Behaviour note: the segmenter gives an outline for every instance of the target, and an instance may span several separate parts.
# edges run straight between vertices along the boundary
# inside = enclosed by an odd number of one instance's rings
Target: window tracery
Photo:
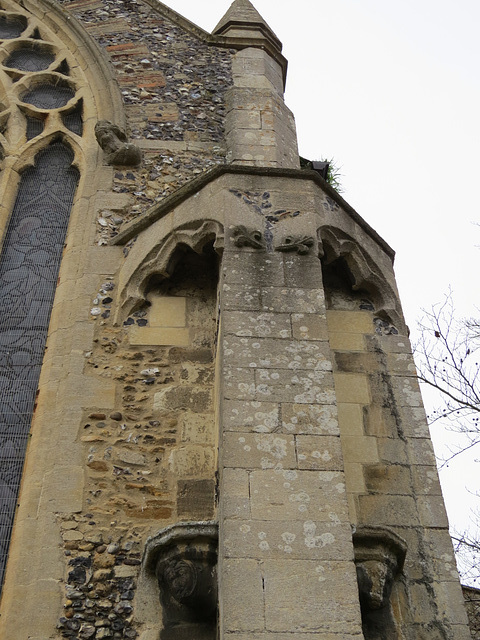
[[[4,169],[0,181],[0,192],[3,198],[6,193],[14,203],[7,229],[0,232],[3,237],[3,246],[0,258],[0,296],[2,300],[0,311],[0,586],[3,580],[26,447],[42,363],[51,311],[69,218],[80,174],[76,166],[74,147],[78,136],[83,136],[83,109],[86,83],[78,65],[69,60],[60,40],[34,16],[12,2],[2,2],[0,9],[0,168]],[[12,184],[18,183],[16,197],[12,200]]]

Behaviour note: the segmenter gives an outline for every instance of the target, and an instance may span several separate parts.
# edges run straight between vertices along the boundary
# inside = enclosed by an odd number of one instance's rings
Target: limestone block
[[[221,516],[226,519],[230,518],[241,519],[249,519],[250,515],[250,491],[249,482],[250,480],[248,471],[241,469],[233,469],[227,468],[222,470],[221,479]]]
[[[265,560],[263,567],[265,586],[265,622],[267,630],[279,632],[295,632],[304,631],[354,634],[360,631],[360,614],[354,562],[341,562],[293,560]]]
[[[292,316],[292,327],[293,337],[300,340],[325,341],[328,339],[327,325],[323,316],[315,314],[294,313]]]
[[[228,141],[229,147],[237,149],[241,147],[251,147],[252,149],[268,147],[275,147],[277,143],[277,138],[274,131],[261,129],[233,129],[228,134]]]
[[[344,467],[346,486],[346,490],[348,494],[354,493],[358,494],[367,492],[364,475],[364,465],[360,463],[355,463],[345,462]]]
[[[237,144],[234,146],[229,146],[226,156],[227,163],[243,164],[248,165],[257,164],[265,166],[277,166],[277,147],[273,145],[265,146],[250,144]]]
[[[151,295],[149,299],[151,305],[148,311],[148,318],[150,327],[186,327],[186,297],[162,296],[155,296]]]
[[[436,581],[454,581],[458,579],[458,573],[453,549],[452,540],[447,530],[443,529],[430,529],[424,530],[424,539],[427,546],[427,552],[432,561]]]
[[[413,482],[413,488],[417,494],[436,495],[442,495],[437,469],[432,466],[415,465],[411,467],[412,478]]]
[[[340,372],[361,373],[377,373],[380,365],[378,354],[367,352],[337,352],[335,356],[336,369]]]
[[[204,521],[213,518],[214,514],[215,492],[215,482],[212,477],[211,479],[198,479],[180,480],[177,484],[177,513],[179,518]]]
[[[406,336],[398,335],[394,335],[380,336],[376,334],[374,335],[365,337],[368,350],[376,350],[380,347],[385,353],[399,353],[412,354],[412,349],[410,341]]]
[[[86,260],[86,264],[88,264],[88,274],[107,275],[114,275],[117,271],[123,257],[122,247],[100,246],[102,247],[90,247],[88,253]]]
[[[387,354],[387,365],[388,371],[392,374],[410,376],[416,376],[417,372],[414,361],[413,356],[407,353],[401,353],[399,354]]]
[[[147,345],[159,345],[184,347],[189,345],[191,341],[190,333],[190,329],[186,328],[172,328],[164,327],[160,328],[152,327],[140,327],[136,325],[132,325],[129,329],[129,341],[132,346]]]
[[[357,462],[365,464],[373,464],[379,462],[379,456],[377,446],[377,440],[375,437],[342,435],[342,444],[345,460],[349,462]]]
[[[262,574],[259,562],[252,559],[230,559],[224,559],[220,568],[221,575],[220,596],[220,605],[222,625],[225,631],[260,631],[264,629],[264,600]]]
[[[380,460],[386,462],[390,462],[394,464],[408,464],[407,455],[407,446],[405,442],[397,438],[379,437],[377,439],[377,444]]]
[[[425,527],[444,528],[448,528],[449,525],[442,495],[432,496],[417,495],[417,505],[421,524]]]
[[[238,400],[255,400],[256,393],[255,378],[255,370],[243,368],[243,369],[232,367],[223,367],[223,391],[225,399]]]
[[[227,134],[234,129],[260,129],[262,126],[262,121],[260,112],[253,107],[251,110],[239,109],[229,111],[225,119],[225,130]]]
[[[364,436],[364,425],[363,406],[360,404],[338,402],[337,406],[338,410],[338,419],[341,429],[341,433],[350,436]]]
[[[226,335],[231,334],[243,337],[291,338],[291,327],[289,314],[260,313],[241,311],[230,311],[225,313],[223,319],[224,323],[223,328]]]
[[[406,441],[408,442],[407,446],[411,465],[433,466],[436,470],[436,461],[432,441],[428,438],[413,438]]]
[[[182,433],[182,441],[187,442],[214,446],[216,439],[216,435],[217,427],[216,427],[213,413],[196,413],[184,412],[181,417]]]
[[[224,521],[224,547],[226,557],[242,557],[263,559],[267,558],[336,560],[341,559],[350,560],[353,554],[352,547],[351,528],[348,523],[342,524],[331,522],[317,523],[309,520],[287,521],[261,521],[236,519]]]
[[[45,474],[43,481],[42,490],[40,498],[39,511],[43,511],[55,513],[76,513],[81,512],[83,505],[84,477],[84,472],[83,467],[70,464],[67,466],[61,466],[57,464],[53,470]]]
[[[294,437],[290,435],[272,434],[258,434],[226,432],[223,437],[222,462],[223,467],[258,469],[271,469],[296,468],[295,442]]]
[[[225,400],[223,404],[223,428],[227,431],[248,431],[262,433],[266,433],[279,430],[280,423],[279,412],[279,405],[276,403],[252,401],[247,401]]]
[[[343,333],[333,332],[329,330],[329,337],[330,345],[333,350],[346,351],[352,352],[353,351],[365,351],[365,338],[364,334],[354,333]]]
[[[329,310],[327,313],[327,319],[329,331],[339,333],[351,333],[370,334],[374,333],[374,327],[371,313],[366,311],[355,311]]]
[[[213,476],[216,468],[215,452],[210,448],[197,445],[189,445],[172,449],[169,460],[172,471],[177,477],[188,478],[201,476],[202,478]]]
[[[303,519],[317,522],[345,522],[348,518],[345,494],[344,473],[328,471],[260,470],[251,472],[250,481],[251,509],[252,519],[263,520],[294,520]]]
[[[396,401],[399,406],[422,407],[423,405],[422,398],[417,380],[412,377],[397,376],[399,377],[392,377],[392,384]]]
[[[153,407],[154,411],[161,411],[167,409],[186,409],[196,413],[204,413],[210,410],[212,405],[212,393],[211,389],[188,385],[174,385],[155,393]]]
[[[350,403],[368,405],[371,400],[367,375],[344,373],[335,373],[334,376],[337,402],[342,403]]]
[[[337,416],[337,407],[333,405],[299,404],[293,404],[281,403],[282,428],[288,432],[298,434],[323,435],[339,435],[339,430]]]
[[[323,289],[310,289],[279,287],[264,287],[262,290],[262,300],[261,307],[263,311],[270,311],[312,314],[314,313],[325,314],[325,303]]]
[[[237,365],[243,367],[254,367],[295,370],[300,369],[315,369],[327,371],[331,371],[332,369],[328,344],[323,342],[311,342],[295,340],[283,340],[268,338],[235,337],[227,335],[224,339],[224,355],[233,356]]]
[[[223,270],[225,283],[229,285],[236,284],[246,285],[253,288],[258,288],[266,286],[284,286],[283,261],[283,256],[277,253],[272,255],[258,252],[236,252],[229,251],[223,263]],[[236,219],[229,224],[244,224],[244,219]]]
[[[410,589],[412,613],[414,623],[419,623],[425,625],[432,623],[435,619],[435,606],[432,600],[431,593],[425,584],[414,584],[416,583],[410,585]]]
[[[324,436],[298,435],[295,438],[296,442],[298,469],[343,471],[343,461],[341,444],[339,436]]]
[[[370,464],[365,469],[365,480],[368,491],[377,493],[411,495],[413,491],[409,467],[400,465],[384,464]]]
[[[261,310],[260,289],[236,284],[224,284],[222,288],[222,306],[225,311],[235,310],[248,311]]]
[[[399,407],[399,414],[404,435],[411,438],[429,438],[430,436],[429,430],[425,413],[423,406],[419,407],[410,407]]]
[[[287,254],[284,261],[285,283],[288,287],[297,288],[312,288],[317,290],[323,288],[323,283],[321,269],[321,264],[317,257],[312,255],[302,256],[291,254]],[[298,196],[294,194],[296,202],[298,202]],[[304,231],[309,234],[310,228]],[[300,230],[296,232],[302,234]]]
[[[336,401],[333,385],[333,377],[330,372],[313,370],[307,370],[291,371],[283,369],[276,370],[264,369],[255,369],[256,393],[258,399],[272,401],[300,403],[332,404]]]
[[[414,499],[410,496],[396,495],[360,495],[359,500],[361,523],[368,525],[374,524],[380,526],[419,526],[420,523]]]

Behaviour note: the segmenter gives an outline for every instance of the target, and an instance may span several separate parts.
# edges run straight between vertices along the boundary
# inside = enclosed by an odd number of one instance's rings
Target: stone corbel
[[[95,135],[98,143],[104,152],[106,161],[109,165],[124,166],[137,166],[141,163],[142,157],[142,152],[135,144],[129,143],[126,132],[116,125],[106,120],[101,120],[95,124]]]
[[[378,527],[359,527],[353,535],[356,570],[362,608],[372,611],[386,607],[390,602],[390,596],[395,578],[402,570],[407,549],[405,541],[390,530]]]
[[[163,628],[160,638],[164,640],[176,640],[193,637],[203,640],[215,640],[217,623],[217,546],[218,532],[216,523],[206,522],[178,524],[168,528],[147,542],[144,561],[147,572],[156,576],[160,591],[160,598],[163,614]]]

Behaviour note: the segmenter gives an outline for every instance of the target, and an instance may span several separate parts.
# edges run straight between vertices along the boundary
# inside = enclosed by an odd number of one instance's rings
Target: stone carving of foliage
[[[300,255],[307,255],[314,244],[314,238],[310,236],[288,236],[284,239],[283,243],[275,247],[275,250],[281,252],[295,252]]]

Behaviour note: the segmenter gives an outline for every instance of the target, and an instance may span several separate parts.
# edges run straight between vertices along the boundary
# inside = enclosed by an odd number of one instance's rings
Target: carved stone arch
[[[325,226],[318,229],[317,234],[319,242],[320,256],[323,265],[327,266],[340,259],[346,267],[350,278],[352,291],[365,291],[373,304],[376,315],[384,321],[390,322],[398,328],[404,329],[404,322],[396,292],[383,273],[382,267],[350,236],[340,229],[329,226]]]
[[[173,230],[158,242],[152,250],[140,260],[134,265],[129,264],[134,258],[129,255],[122,270],[129,271],[130,275],[124,283],[120,293],[120,303],[116,321],[120,321],[124,317],[132,312],[145,301],[146,290],[153,277],[170,278],[175,266],[175,254],[177,249],[182,246],[189,248],[197,254],[201,254],[207,244],[213,243],[214,249],[219,253],[223,248],[224,229],[222,224],[215,220],[207,220],[203,219],[194,224],[188,224]]]

